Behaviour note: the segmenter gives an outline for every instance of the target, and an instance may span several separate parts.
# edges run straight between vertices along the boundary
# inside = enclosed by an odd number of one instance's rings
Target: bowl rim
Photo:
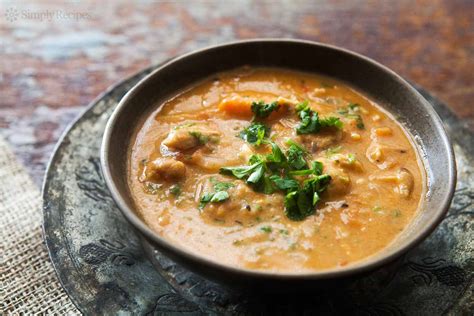
[[[100,150],[100,157],[101,167],[105,182],[115,202],[127,220],[142,234],[162,249],[186,260],[193,261],[220,271],[250,277],[273,279],[298,280],[320,280],[341,278],[374,270],[393,261],[423,241],[438,225],[442,220],[447,212],[454,194],[457,176],[455,157],[452,145],[440,118],[431,105],[415,88],[399,75],[392,70],[372,59],[347,49],[328,44],[306,40],[287,38],[256,38],[254,39],[240,40],[209,46],[180,55],[165,62],[142,79],[125,94],[113,112],[106,125]],[[445,184],[449,189],[443,198],[437,209],[426,225],[414,236],[379,258],[374,259],[375,253],[350,265],[316,271],[308,271],[296,273],[248,269],[224,264],[194,253],[172,243],[151,230],[132,209],[128,207],[113,180],[108,157],[109,145],[111,139],[113,128],[123,110],[144,84],[163,69],[174,63],[190,57],[220,48],[236,46],[259,42],[274,43],[306,44],[336,51],[359,59],[387,73],[417,97],[432,121],[441,134],[440,142],[447,151],[449,157],[448,161],[447,180]]]

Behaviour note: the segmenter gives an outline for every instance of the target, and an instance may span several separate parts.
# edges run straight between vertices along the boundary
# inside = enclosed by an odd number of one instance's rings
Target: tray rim
[[[48,225],[45,220],[48,212],[47,207],[48,203],[46,199],[48,186],[48,179],[51,173],[53,164],[57,161],[60,147],[63,145],[64,141],[74,127],[79,124],[90,111],[100,102],[106,97],[112,94],[119,86],[124,85],[128,82],[138,78],[148,72],[165,64],[165,63],[171,59],[165,59],[164,61],[145,67],[122,79],[114,83],[107,88],[86,105],[86,107],[69,123],[61,134],[56,143],[47,164],[43,178],[40,196],[42,200],[42,219],[41,230],[44,244],[46,245],[49,260],[51,263],[56,276],[65,292],[76,308],[83,314],[85,314],[81,306],[72,292],[74,288],[66,286],[60,271],[60,262],[55,260],[53,257],[52,244],[50,244],[47,232],[48,230]]]
[[[43,220],[41,225],[43,238],[45,244],[48,252],[48,256],[57,277],[63,289],[76,308],[83,314],[88,313],[84,309],[86,305],[81,305],[74,294],[74,288],[67,286],[62,278],[62,272],[60,271],[61,263],[53,258],[52,249],[54,245],[50,244],[47,232],[48,228],[45,220],[46,218],[48,203],[46,200],[48,185],[48,179],[51,173],[53,164],[57,161],[60,147],[63,145],[64,141],[74,127],[79,124],[90,111],[100,102],[105,98],[113,93],[119,86],[124,85],[128,82],[137,79],[137,83],[147,76],[156,69],[166,64],[178,56],[175,56],[143,68],[112,84],[88,103],[66,127],[57,141],[47,164],[43,178],[41,190]],[[474,132],[469,129],[463,119],[458,117],[445,102],[440,99],[434,94],[424,88],[420,85],[403,78],[430,104],[432,109],[439,117],[446,131],[446,135],[452,145],[465,141],[474,136]],[[455,131],[450,129],[446,126],[447,121],[458,121],[460,124]],[[433,100],[441,105],[440,109],[442,113],[438,113],[433,104]],[[468,148],[467,155],[474,156],[474,149]],[[139,79],[140,75],[144,78]],[[461,149],[466,150],[466,148]]]

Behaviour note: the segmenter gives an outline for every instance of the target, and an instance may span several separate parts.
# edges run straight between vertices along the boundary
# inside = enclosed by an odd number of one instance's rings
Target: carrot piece
[[[253,101],[248,98],[243,98],[239,96],[234,96],[232,97],[226,98],[221,101],[218,106],[219,110],[223,111],[232,116],[244,118],[252,118],[253,114],[251,107]],[[270,114],[269,119],[272,120],[277,119],[283,116],[287,113],[289,108],[289,104],[286,99],[280,98],[276,101],[280,104],[279,110],[275,111]]]
[[[223,99],[218,106],[219,110],[226,112],[230,115],[245,118],[249,118],[253,116],[251,108],[252,101],[250,99],[246,99],[238,96],[234,96],[232,97]]]

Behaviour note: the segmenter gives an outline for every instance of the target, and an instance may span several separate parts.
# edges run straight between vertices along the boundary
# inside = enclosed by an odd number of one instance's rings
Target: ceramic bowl
[[[106,128],[101,149],[101,164],[106,183],[116,203],[125,217],[143,238],[144,249],[152,259],[160,252],[193,271],[218,282],[235,285],[263,285],[277,289],[295,285],[321,284],[343,279],[350,279],[374,270],[394,261],[429,235],[444,217],[450,205],[455,188],[456,170],[452,147],[440,119],[431,106],[410,84],[388,68],[364,56],[338,47],[307,41],[283,39],[260,39],[235,42],[211,47],[192,52],[176,58],[163,65],[142,80],[125,95],[111,116]],[[144,120],[158,105],[194,83],[215,73],[239,67],[243,65],[281,67],[326,75],[345,82],[367,95],[395,116],[411,135],[426,168],[428,191],[418,215],[393,244],[384,250],[362,261],[343,267],[308,273],[283,273],[249,270],[226,265],[207,259],[178,247],[154,232],[136,215],[134,202],[127,183],[127,159],[137,129]]]

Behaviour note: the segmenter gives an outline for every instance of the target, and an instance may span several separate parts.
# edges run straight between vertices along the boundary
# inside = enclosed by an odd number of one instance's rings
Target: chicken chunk
[[[342,167],[345,170],[357,171],[358,172],[363,171],[363,169],[362,164],[358,161],[354,155],[348,154],[347,155],[341,154],[335,154],[331,157],[331,161],[332,159],[334,165]]]
[[[385,182],[392,183],[395,185],[395,190],[401,197],[408,198],[413,190],[414,186],[414,180],[413,176],[409,170],[405,168],[401,168],[394,173],[387,174],[383,175],[372,176],[371,179],[373,179]]]
[[[328,188],[328,194],[332,197],[340,196],[348,193],[350,189],[351,185],[351,180],[349,175],[341,168],[336,167],[331,164],[324,164],[325,171],[323,171],[331,176],[331,181]]]
[[[220,134],[217,132],[207,128],[204,126],[188,126],[190,127],[185,127],[171,130],[167,137],[163,140],[162,145],[174,150],[180,151],[187,150],[210,143],[214,143],[218,142]]]
[[[183,162],[175,160],[171,158],[159,158],[149,162],[146,166],[145,171],[145,179],[148,181],[154,181],[163,179],[168,181],[171,180],[180,180],[184,178],[186,174],[186,168]]]
[[[397,173],[398,183],[398,193],[405,198],[408,198],[413,190],[414,184],[414,180],[413,176],[410,171],[405,168],[401,168]]]

